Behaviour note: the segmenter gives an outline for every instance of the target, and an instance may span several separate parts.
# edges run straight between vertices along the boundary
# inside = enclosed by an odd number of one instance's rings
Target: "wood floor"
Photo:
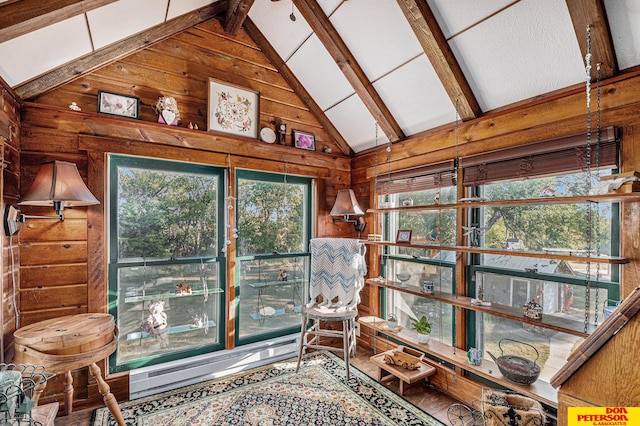
[[[447,416],[447,411],[450,405],[457,401],[445,394],[431,387],[426,383],[423,385],[415,385],[405,391],[405,399],[422,409],[446,425],[450,425]],[[77,411],[68,416],[58,416],[55,421],[55,426],[86,426],[90,425],[92,410]],[[358,357],[352,358],[351,364],[372,377],[376,377],[377,371],[375,365],[370,363],[369,358],[373,353],[358,348]],[[397,394],[399,384],[397,380],[392,380],[385,385]]]

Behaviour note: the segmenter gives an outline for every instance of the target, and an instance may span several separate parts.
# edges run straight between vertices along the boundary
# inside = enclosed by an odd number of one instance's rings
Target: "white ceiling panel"
[[[326,111],[327,116],[356,153],[367,149],[375,145],[375,120],[362,102],[360,98],[354,95],[343,101]],[[379,132],[379,143],[386,143],[389,141],[380,129]]]
[[[427,0],[428,3],[446,38],[448,38],[466,29],[488,17],[514,2],[513,0],[458,0],[454,1],[448,0]]]
[[[19,84],[48,71],[76,58],[91,52],[91,42],[84,15],[80,15],[51,25],[0,44],[0,73],[7,83],[12,86]]]
[[[484,112],[558,89],[570,86],[584,80],[584,65],[565,1],[560,0],[524,0],[450,40],[450,44]]]
[[[334,13],[338,6],[348,1],[349,0],[322,0],[319,4],[322,9],[327,16],[331,16],[332,13]]]
[[[215,3],[218,1],[225,1],[223,0],[169,0],[169,8],[167,14],[167,20],[169,20],[199,8],[204,7],[210,4]]]
[[[350,0],[342,5],[331,17],[331,21],[355,58],[369,79],[374,81],[390,71],[417,56],[423,51],[414,33],[404,15],[396,2],[387,0]]]
[[[455,109],[427,57],[424,54],[377,81],[374,86],[406,135],[410,136],[423,131],[449,123],[455,120]]]
[[[317,37],[313,34],[296,52],[287,63],[290,69],[294,72],[298,79],[320,107],[323,111],[354,93],[354,90],[331,56],[323,46]]]
[[[87,17],[90,27],[95,49],[98,49],[122,39],[164,22],[167,9],[167,4],[168,0],[120,0],[87,12]]]
[[[312,29],[294,6],[293,13],[297,20],[293,21],[289,18],[292,12],[292,3],[289,1],[282,1],[276,2],[264,1],[256,1],[250,10],[248,16],[256,25],[260,31],[267,39],[277,52],[282,59],[288,60],[291,56],[312,33]]]
[[[640,1],[636,0],[605,0],[605,6],[615,49],[618,63],[620,69],[626,69],[640,64]]]

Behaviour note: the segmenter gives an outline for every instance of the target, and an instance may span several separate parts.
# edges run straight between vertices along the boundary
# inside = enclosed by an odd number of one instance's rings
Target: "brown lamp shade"
[[[87,188],[79,173],[75,164],[69,162],[59,161],[43,163],[30,189],[20,201],[17,205],[40,206],[53,206],[57,210],[65,207],[84,206],[99,204],[99,202]]]
[[[337,216],[364,215],[365,213],[359,205],[354,192],[352,189],[345,189],[343,190],[339,190],[335,203],[330,213],[330,216]]]

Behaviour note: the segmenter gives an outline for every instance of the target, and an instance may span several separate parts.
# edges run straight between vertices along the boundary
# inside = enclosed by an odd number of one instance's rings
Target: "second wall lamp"
[[[353,223],[355,228],[358,233],[363,232],[367,224],[364,220],[364,215],[365,213],[360,206],[352,189],[342,189],[344,190],[339,190],[333,207],[330,213],[334,222],[342,222]],[[353,218],[350,216],[356,216]]]

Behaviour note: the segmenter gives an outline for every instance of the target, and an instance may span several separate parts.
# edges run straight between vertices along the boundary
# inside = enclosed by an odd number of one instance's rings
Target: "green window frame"
[[[237,246],[236,267],[236,299],[235,345],[242,345],[299,332],[301,323],[300,306],[306,301],[310,254],[308,250],[313,228],[313,199],[312,194],[313,182],[311,178],[245,170],[237,170],[236,175],[237,200],[236,205]],[[290,234],[283,235],[277,224],[284,220],[280,214],[289,215],[294,218],[288,224]],[[258,245],[252,239],[265,238],[265,242]],[[285,280],[280,280],[283,269],[286,275]],[[259,197],[259,201],[249,199],[248,197]]]
[[[109,359],[109,372],[114,373],[166,362],[224,349],[226,331],[225,310],[226,270],[226,256],[224,250],[225,211],[224,204],[225,172],[222,168],[199,164],[120,155],[109,155],[108,209],[109,213],[109,291],[108,300],[110,313],[114,315],[120,331],[118,349]],[[159,329],[167,331],[158,334]]]

